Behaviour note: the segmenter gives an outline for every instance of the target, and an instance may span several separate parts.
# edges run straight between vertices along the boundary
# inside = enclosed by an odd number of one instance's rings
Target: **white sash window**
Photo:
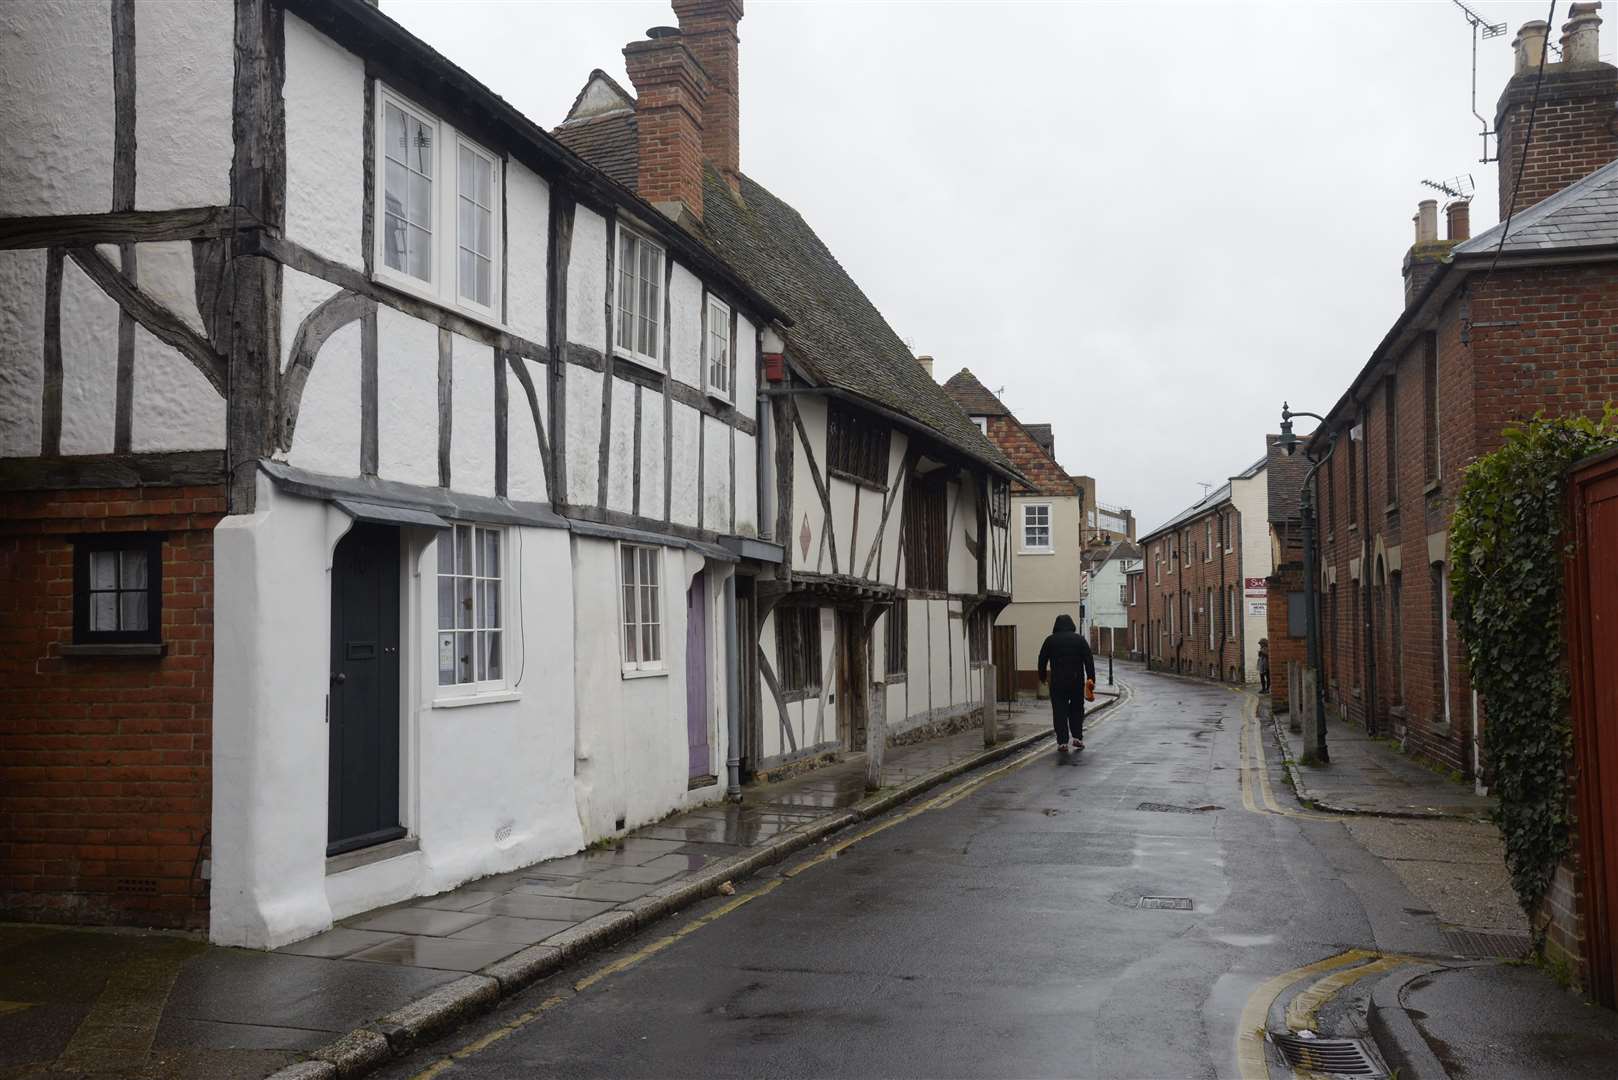
[[[622,640],[622,665],[624,674],[664,672],[660,578],[660,547],[622,544],[619,548]]]
[[[663,370],[662,347],[662,327],[663,249],[629,228],[619,225],[619,234],[614,345],[616,353],[658,370]]]

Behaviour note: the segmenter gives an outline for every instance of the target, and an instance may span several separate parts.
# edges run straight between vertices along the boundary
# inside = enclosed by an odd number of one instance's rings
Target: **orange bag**
[[[1084,695],[1086,702],[1093,702],[1095,699],[1095,692],[1094,690],[1095,684],[1093,679],[1085,681]]]

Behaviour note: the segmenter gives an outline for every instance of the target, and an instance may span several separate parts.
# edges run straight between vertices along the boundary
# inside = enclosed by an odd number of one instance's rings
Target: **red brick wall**
[[[1304,590],[1302,566],[1295,561],[1281,565],[1269,579],[1267,602],[1267,636],[1269,641],[1272,711],[1279,712],[1290,708],[1287,667],[1289,660],[1304,666],[1307,659],[1307,638],[1302,636],[1294,638],[1289,635],[1288,594]]]
[[[702,215],[703,165],[704,154],[702,121],[709,84],[708,77],[678,37],[631,43],[624,50],[626,69],[637,96],[636,112],[639,158],[637,193],[650,203],[680,201],[700,219]]]
[[[1520,212],[1618,158],[1618,129],[1614,125],[1614,104],[1618,97],[1618,70],[1608,64],[1584,65],[1571,69],[1553,62],[1547,63],[1534,107],[1536,74],[1526,73],[1510,80],[1497,104],[1499,215],[1503,220],[1512,201],[1512,193],[1528,132],[1529,112],[1533,112],[1533,136],[1514,207]]]
[[[1240,563],[1241,516],[1227,503],[1215,511],[1229,516],[1229,552],[1219,545],[1219,529],[1213,510],[1179,525],[1171,535],[1158,536],[1145,544],[1145,589],[1149,594],[1150,627],[1147,635],[1150,668],[1234,682],[1246,679],[1242,641],[1243,581]],[[1235,590],[1237,617],[1233,625],[1228,613],[1232,586]],[[1174,606],[1174,635],[1167,634],[1167,608]],[[1206,557],[1209,536],[1205,523],[1212,520],[1213,557]],[[1182,554],[1178,564],[1169,557],[1172,539]],[[1214,645],[1209,645],[1209,618],[1214,622]],[[1163,558],[1160,581],[1155,568],[1155,559]],[[1208,589],[1213,589],[1213,611],[1208,610]]]
[[[200,869],[209,852],[212,665],[212,529],[224,512],[224,488],[208,487],[90,490],[0,495],[0,630],[5,642],[0,684],[0,919],[200,928],[207,924],[208,890]],[[59,647],[72,641],[73,539],[79,533],[164,531],[162,579],[162,657],[63,657]]]

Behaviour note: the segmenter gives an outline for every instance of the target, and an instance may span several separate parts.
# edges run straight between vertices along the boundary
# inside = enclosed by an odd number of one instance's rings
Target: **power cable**
[[[1488,271],[1481,284],[1487,284],[1495,269],[1509,234],[1510,225],[1513,218],[1528,155],[1531,145],[1546,60],[1549,49],[1549,35],[1554,24],[1556,0],[1551,0],[1546,22],[1546,28],[1529,111],[1527,125],[1511,196],[1499,241]]]

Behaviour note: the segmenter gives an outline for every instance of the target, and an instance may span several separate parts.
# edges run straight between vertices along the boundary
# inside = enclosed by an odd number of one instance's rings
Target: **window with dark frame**
[[[941,592],[948,590],[948,545],[945,488],[943,484],[916,480],[911,483],[904,510],[906,583],[909,588]]]
[[[891,428],[887,423],[867,414],[832,401],[828,410],[828,467],[830,471],[882,487],[887,487]]]
[[[1010,513],[1009,488],[1009,482],[1001,479],[991,478],[989,482],[990,489],[989,508],[990,523],[1001,526],[1008,526]]]
[[[779,607],[775,614],[777,654],[781,666],[780,679],[782,691],[789,693],[805,693],[819,690],[821,677],[821,650],[819,608],[806,606]]]
[[[906,674],[908,657],[908,602],[902,597],[895,600],[885,616],[885,671],[889,676]]]
[[[153,644],[161,642],[162,549],[163,533],[128,533],[84,537],[74,541],[74,605],[73,634],[74,644]]]
[[[1402,573],[1394,570],[1388,577],[1388,594],[1391,650],[1394,673],[1393,682],[1395,704],[1403,704],[1405,697],[1405,687],[1403,653],[1402,584]]]

